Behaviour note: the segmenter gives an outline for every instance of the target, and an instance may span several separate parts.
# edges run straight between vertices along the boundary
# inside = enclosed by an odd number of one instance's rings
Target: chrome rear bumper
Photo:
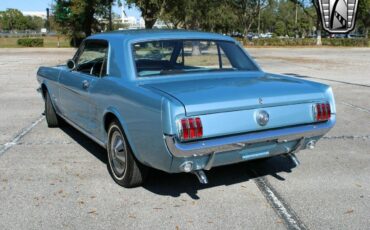
[[[216,153],[240,150],[246,147],[246,145],[264,142],[286,142],[294,140],[305,139],[315,137],[320,137],[326,134],[335,124],[335,115],[332,113],[331,119],[327,122],[312,124],[298,126],[285,128],[262,131],[237,135],[192,142],[184,143],[179,141],[175,136],[165,135],[165,142],[170,152],[176,157],[186,157],[206,155]]]

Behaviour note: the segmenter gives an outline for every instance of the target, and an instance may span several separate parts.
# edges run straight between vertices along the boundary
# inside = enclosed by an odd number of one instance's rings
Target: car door
[[[103,40],[95,40],[89,39],[84,42],[74,57],[75,67],[72,69],[62,72],[59,81],[61,86],[60,89],[60,101],[63,108],[63,114],[66,118],[85,130],[90,133],[93,133],[97,128],[97,124],[95,120],[96,110],[97,112],[97,106],[91,94],[94,88],[102,76],[106,75],[106,67],[108,48],[108,42]]]

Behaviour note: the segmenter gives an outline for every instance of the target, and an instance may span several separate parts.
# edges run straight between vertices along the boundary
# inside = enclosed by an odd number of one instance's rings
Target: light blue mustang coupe
[[[209,170],[213,167],[284,154],[298,164],[294,154],[301,149],[312,149],[317,141],[334,126],[336,110],[332,89],[326,85],[286,76],[263,72],[260,68],[237,42],[229,37],[218,34],[177,30],[129,30],[94,35],[85,39],[73,58],[64,65],[53,67],[40,67],[37,76],[45,103],[46,120],[49,127],[56,127],[64,120],[107,150],[109,171],[116,182],[125,187],[137,186],[143,183],[149,167],[172,173],[185,172],[195,174],[201,183],[207,183],[207,178],[203,170]]]

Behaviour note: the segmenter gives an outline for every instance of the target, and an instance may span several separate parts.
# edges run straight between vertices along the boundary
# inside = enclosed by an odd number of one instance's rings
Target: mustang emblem
[[[263,104],[263,99],[261,98],[258,99],[259,104]]]
[[[269,119],[269,115],[266,111],[262,110],[263,111],[259,111],[257,114],[256,118],[257,122],[260,126],[264,126],[268,123]]]

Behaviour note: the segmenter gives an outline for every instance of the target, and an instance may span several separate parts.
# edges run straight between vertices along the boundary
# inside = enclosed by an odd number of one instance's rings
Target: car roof
[[[178,39],[198,39],[217,40],[236,41],[232,38],[221,34],[205,32],[176,29],[130,29],[128,30],[123,30],[108,32],[93,35],[87,38],[90,39],[105,39],[116,38],[130,41],[141,40]]]

